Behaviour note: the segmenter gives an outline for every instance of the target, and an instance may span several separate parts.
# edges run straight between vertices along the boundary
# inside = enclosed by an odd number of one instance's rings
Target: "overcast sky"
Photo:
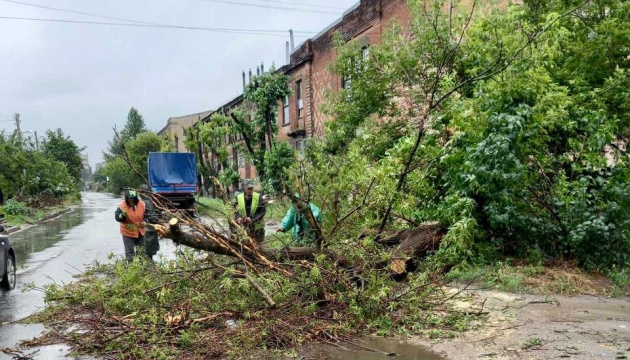
[[[37,131],[40,136],[48,129],[60,128],[80,146],[85,146],[92,166],[102,160],[102,152],[113,135],[112,127],[123,128],[129,109],[134,105],[142,114],[149,129],[158,131],[165,126],[168,118],[214,109],[242,92],[241,71],[253,69],[263,61],[267,69],[274,61],[278,68],[285,64],[285,43],[288,39],[288,30],[318,32],[340,17],[344,9],[352,6],[357,0],[37,0],[14,0],[24,3],[145,22],[196,27],[286,31],[272,36],[144,27],[131,27],[0,19],[0,130],[14,131],[13,113],[21,113],[23,131]],[[122,22],[114,20],[33,7],[6,0],[0,0],[0,17],[12,17],[100,22]],[[296,46],[312,33],[296,33]],[[297,4],[316,4],[317,7],[304,7]],[[255,4],[260,6],[241,6],[236,4]],[[299,8],[306,12],[290,11]]]

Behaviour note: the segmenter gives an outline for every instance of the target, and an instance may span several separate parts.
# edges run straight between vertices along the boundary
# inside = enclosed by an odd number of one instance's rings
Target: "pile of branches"
[[[438,328],[442,331],[456,328],[448,301],[456,295],[447,296],[442,290],[445,285],[439,278],[409,279],[405,282],[386,281],[378,284],[378,289],[389,288],[388,293],[376,296],[376,287],[369,280],[361,284],[352,279],[349,272],[326,261],[310,266],[301,261],[294,264],[292,278],[266,272],[254,277],[258,283],[277,300],[275,307],[239,273],[245,270],[225,262],[223,258],[199,261],[190,256],[182,256],[176,267],[144,261],[96,268],[83,275],[80,280],[63,289],[49,290],[47,300],[57,305],[53,313],[45,314],[43,320],[50,330],[45,336],[21,345],[34,346],[63,342],[70,345],[77,353],[103,356],[107,358],[134,358],[138,359],[169,358],[204,359],[229,355],[237,357],[254,354],[258,351],[284,350],[315,342],[342,343],[358,335],[389,329],[422,332]],[[364,270],[369,279],[388,278],[387,270]],[[130,281],[141,277],[144,284],[135,285]],[[103,279],[114,279],[111,284],[103,285]],[[322,273],[313,276],[313,268]]]
[[[304,343],[319,342],[338,343],[357,335],[391,328],[428,329],[435,325],[434,316],[449,318],[448,297],[441,291],[444,286],[439,277],[409,276],[402,283],[400,275],[415,267],[413,262],[437,248],[445,232],[438,224],[427,224],[414,229],[379,233],[376,243],[380,252],[392,254],[386,260],[374,253],[363,259],[353,256],[361,247],[360,243],[331,248],[295,248],[271,249],[260,245],[231,219],[232,232],[213,227],[173,210],[159,196],[147,193],[156,207],[169,219],[153,226],[162,237],[170,238],[184,249],[176,260],[153,263],[141,257],[129,265],[123,261],[108,265],[97,264],[80,277],[79,281],[62,288],[53,286],[47,290],[46,300],[56,306],[41,319],[51,329],[46,335],[23,345],[30,346],[59,342],[68,343],[76,352],[94,354],[111,358],[208,358],[216,356],[250,354],[255,351],[292,348]],[[197,250],[203,250],[208,256],[200,257]]]
[[[140,191],[162,215],[160,223],[149,225],[163,238],[169,238],[179,245],[180,254],[175,260],[156,263],[140,258],[129,264],[123,261],[108,265],[97,264],[80,277],[79,281],[64,287],[50,286],[45,299],[55,306],[40,319],[52,329],[48,334],[25,345],[39,345],[50,342],[66,342],[79,352],[117,358],[207,358],[215,356],[236,355],[263,350],[292,348],[306,342],[338,342],[359,334],[400,329],[410,332],[418,332],[437,326],[449,328],[449,320],[436,322],[436,318],[453,319],[447,305],[450,298],[442,290],[444,286],[440,277],[421,272],[416,276],[408,276],[421,259],[438,248],[446,230],[438,224],[426,224],[407,230],[363,232],[374,240],[367,248],[362,241],[328,246],[306,203],[294,197],[294,206],[307,209],[306,217],[316,231],[316,247],[272,249],[258,243],[227,213],[228,231],[217,224],[212,226],[173,209],[167,200],[152,192]],[[216,182],[227,208],[230,203],[220,185]],[[207,256],[199,257],[199,249]]]

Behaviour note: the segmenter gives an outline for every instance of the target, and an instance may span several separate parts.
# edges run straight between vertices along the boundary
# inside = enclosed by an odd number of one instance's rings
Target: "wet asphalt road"
[[[112,253],[118,256],[124,256],[123,244],[113,214],[120,200],[109,195],[96,193],[82,193],[82,205],[72,212],[41,225],[30,228],[10,236],[12,243],[17,254],[17,288],[9,292],[0,292],[0,348],[17,348],[21,340],[30,339],[40,334],[44,330],[42,325],[22,325],[13,323],[43,309],[45,305],[42,292],[34,290],[24,292],[25,285],[32,284],[39,288],[52,283],[62,284],[72,282],[74,275],[82,272],[86,266],[94,262],[112,262],[107,257]],[[33,359],[63,359],[67,352],[67,346],[48,346],[37,349],[26,349],[23,354],[32,354]],[[174,247],[169,240],[160,240],[161,253],[174,253]],[[0,352],[0,360],[13,358]]]

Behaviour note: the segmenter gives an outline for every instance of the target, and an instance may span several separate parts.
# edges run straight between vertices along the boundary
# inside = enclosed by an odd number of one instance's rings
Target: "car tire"
[[[15,258],[13,255],[9,255],[6,260],[5,267],[5,273],[0,283],[0,287],[4,290],[13,290],[16,285],[16,271]]]

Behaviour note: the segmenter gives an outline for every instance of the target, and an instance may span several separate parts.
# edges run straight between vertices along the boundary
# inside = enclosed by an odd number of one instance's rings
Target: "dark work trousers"
[[[125,256],[127,261],[131,262],[135,256],[136,252],[136,247],[144,247],[144,237],[141,235],[137,238],[128,237],[123,235],[123,240],[125,252]]]
[[[264,228],[257,231],[248,231],[248,235],[259,244],[262,244],[265,238],[265,232]]]

